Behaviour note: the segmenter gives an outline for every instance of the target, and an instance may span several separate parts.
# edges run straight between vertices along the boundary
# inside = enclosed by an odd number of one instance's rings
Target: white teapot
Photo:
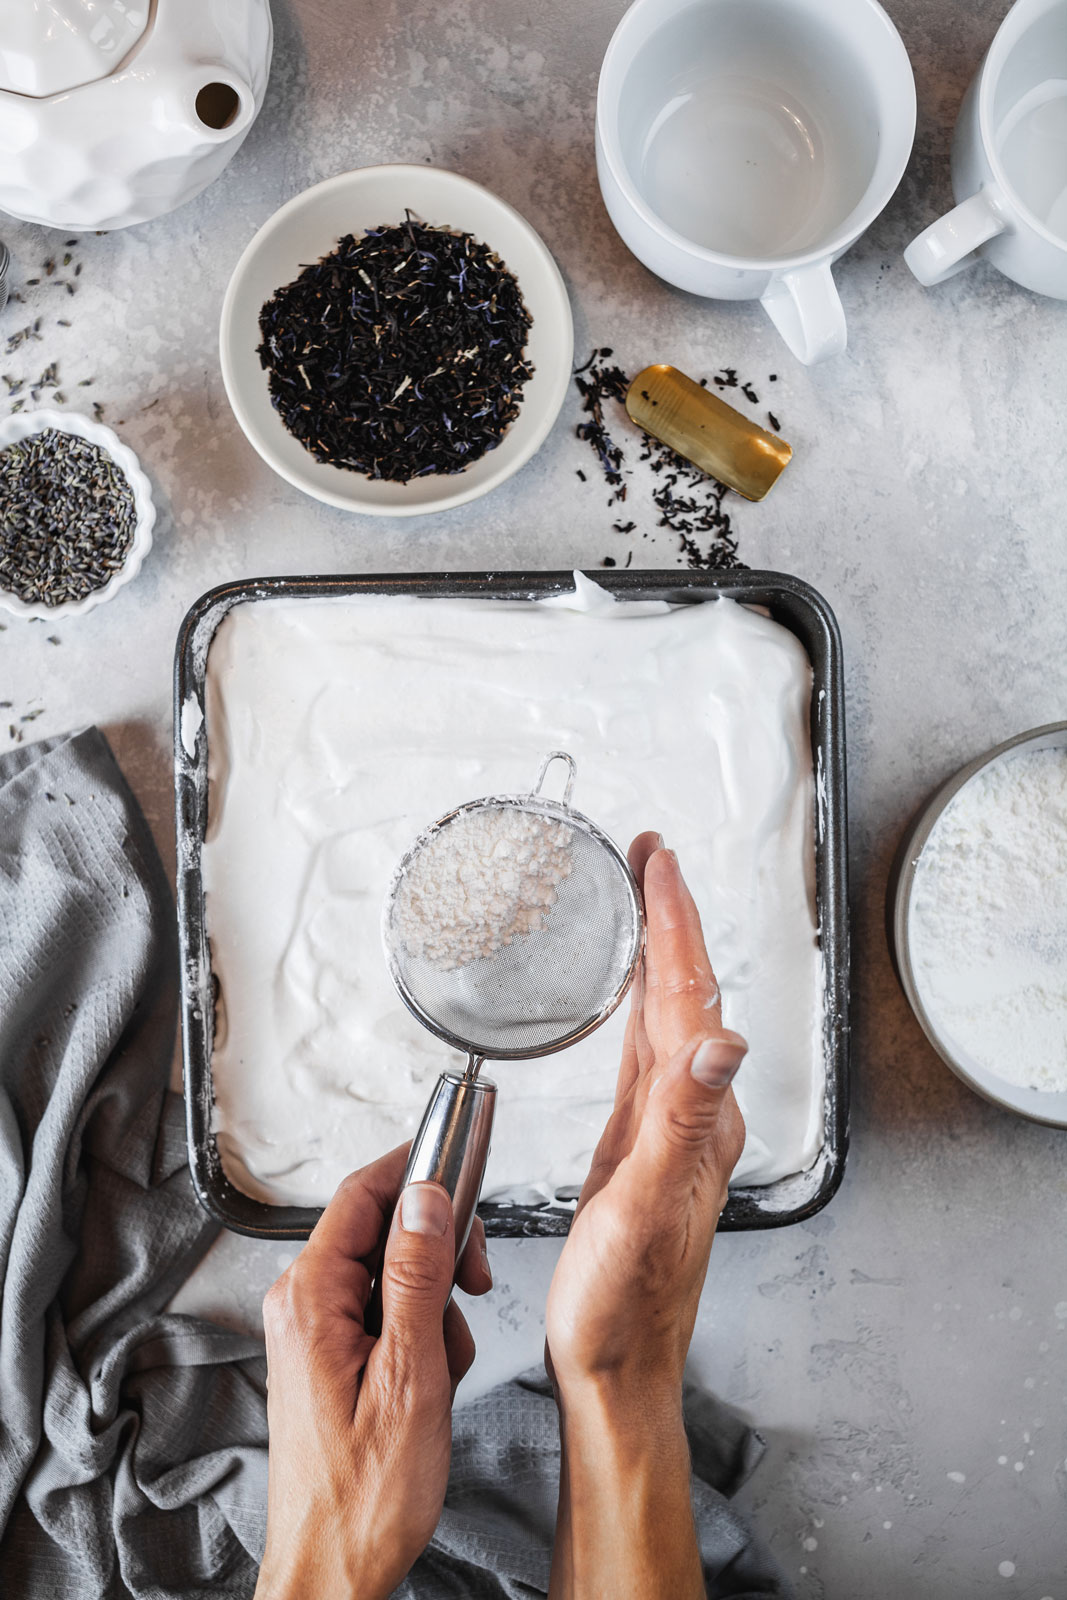
[[[274,39],[268,0],[0,0],[0,209],[25,220],[69,230],[108,230],[146,221],[178,207],[212,182],[241,144],[264,100]]]

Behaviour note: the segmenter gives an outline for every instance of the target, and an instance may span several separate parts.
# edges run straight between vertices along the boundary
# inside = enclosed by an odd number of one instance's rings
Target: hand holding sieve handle
[[[486,1168],[496,1099],[496,1085],[487,1079],[450,1071],[441,1074],[428,1102],[422,1122],[412,1144],[402,1183],[433,1181],[445,1188],[453,1202],[457,1264],[469,1236]],[[377,1334],[382,1326],[381,1274],[375,1280],[364,1320],[368,1332]]]

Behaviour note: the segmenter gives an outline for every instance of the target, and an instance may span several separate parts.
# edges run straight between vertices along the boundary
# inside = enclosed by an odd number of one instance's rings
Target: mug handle
[[[1005,230],[1009,224],[999,208],[1000,195],[994,185],[984,187],[921,232],[904,251],[904,260],[916,278],[926,287],[941,283],[971,265],[973,252],[982,244]]]
[[[761,303],[793,354],[804,364],[811,365],[844,351],[847,340],[845,316],[831,270],[831,262],[824,262],[787,272],[774,278],[761,298]]]

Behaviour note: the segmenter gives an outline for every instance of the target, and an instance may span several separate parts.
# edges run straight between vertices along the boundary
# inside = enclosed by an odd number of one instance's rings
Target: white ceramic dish
[[[287,481],[317,499],[349,511],[380,516],[419,515],[459,505],[489,492],[524,465],[542,444],[558,414],[570,380],[573,357],[573,324],[565,286],[551,254],[529,224],[510,206],[474,182],[446,170],[410,165],[385,165],[340,174],[297,195],[270,218],[256,234],[236,266],[223,303],[220,333],[221,370],[231,406],[246,436],[266,462]],[[527,350],[535,370],[525,387],[519,413],[498,447],[457,475],[428,475],[404,484],[378,480],[316,461],[286,429],[270,401],[267,377],[256,352],[261,341],[258,320],[262,306],[278,288],[293,281],[305,265],[332,251],[341,236],[403,219],[406,207],[426,222],[467,231],[496,251],[517,279],[533,320]]]
[[[1034,1121],[1057,1127],[1067,1127],[1067,1092],[1035,1090],[1011,1084],[958,1051],[940,1034],[937,1022],[925,1006],[910,954],[910,909],[916,871],[925,844],[949,802],[979,771],[1005,755],[1026,749],[1067,748],[1067,721],[1031,729],[1006,741],[969,763],[953,776],[926,802],[905,833],[890,878],[887,902],[887,929],[890,951],[899,980],[914,1013],[934,1049],[963,1082],[987,1100]]]
[[[149,481],[133,451],[121,442],[112,430],[79,414],[44,408],[9,416],[0,423],[0,450],[32,435],[50,428],[85,438],[105,450],[124,474],[132,490],[137,514],[134,535],[123,564],[104,586],[75,601],[66,601],[54,606],[27,603],[0,585],[0,607],[16,615],[31,618],[55,619],[83,614],[112,597],[138,574],[145,557],[152,547],[155,510]]]

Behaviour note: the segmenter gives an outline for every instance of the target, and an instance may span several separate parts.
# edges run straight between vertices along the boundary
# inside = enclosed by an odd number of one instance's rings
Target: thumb
[[[412,1364],[416,1370],[434,1355],[444,1352],[443,1317],[452,1290],[455,1271],[454,1217],[451,1198],[443,1187],[430,1181],[409,1184],[401,1194],[386,1245],[381,1274],[382,1302],[382,1340],[389,1346],[392,1357],[402,1365]]]
[[[748,1050],[744,1038],[729,1029],[713,1035],[697,1035],[682,1046],[650,1089],[633,1153],[649,1193],[689,1191],[703,1160],[712,1152],[723,1106],[730,1085]]]

